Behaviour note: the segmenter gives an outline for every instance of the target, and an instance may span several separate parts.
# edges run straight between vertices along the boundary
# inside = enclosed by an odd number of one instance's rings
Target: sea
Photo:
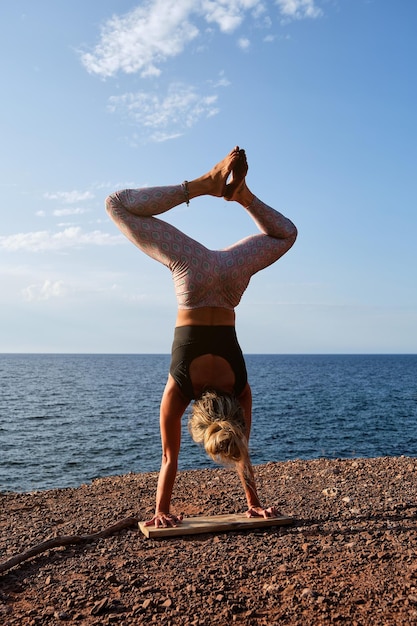
[[[62,354],[1,354],[0,359],[0,492],[29,492],[56,488],[77,487],[104,476],[158,471],[160,466],[159,405],[169,366],[170,355]],[[253,417],[250,447],[253,464],[300,459],[396,456],[417,456],[417,355],[250,355],[245,356],[253,395]],[[192,442],[187,430],[187,415],[184,415],[179,470],[215,467],[201,448]]]

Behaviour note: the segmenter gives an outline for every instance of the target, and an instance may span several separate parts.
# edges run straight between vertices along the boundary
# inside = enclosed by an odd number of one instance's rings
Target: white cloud
[[[69,192],[56,192],[52,193],[48,192],[44,194],[44,198],[51,200],[56,200],[61,201],[68,204],[71,204],[83,201],[90,200],[94,198],[94,194],[88,191],[84,192],[74,190]]]
[[[25,300],[29,301],[42,300],[48,300],[52,298],[62,297],[62,296],[66,295],[67,291],[64,286],[63,281],[59,280],[56,281],[46,280],[41,284],[32,284],[22,290],[22,294]]]
[[[315,0],[274,0],[279,8],[281,14],[285,17],[290,19],[319,18],[322,14],[322,10],[315,5]]]
[[[266,13],[267,4],[261,0],[149,0],[122,16],[114,16],[102,26],[100,41],[92,51],[81,54],[81,60],[87,71],[105,78],[113,76],[119,72],[128,74],[139,73],[143,76],[157,76],[161,73],[160,66],[163,62],[182,53],[190,42],[203,35],[192,21],[201,17],[209,24],[216,23],[222,33],[231,34],[241,25],[248,13],[256,20],[262,18],[265,24],[271,24],[271,19]],[[281,15],[287,20],[319,17],[322,13],[315,0],[274,0]]]
[[[161,97],[154,93],[137,92],[111,97],[109,101],[109,110],[114,111],[120,111],[126,115],[142,128],[153,139],[159,141],[168,138],[177,137],[186,129],[191,127],[202,117],[210,117],[218,113],[218,109],[216,105],[217,95],[200,95],[194,87],[176,83],[170,86],[166,95]]]
[[[136,182],[132,180],[128,181],[113,181],[97,182],[93,184],[94,189],[99,190],[109,190],[113,191],[115,189],[122,189],[138,187],[145,185],[140,185]]]
[[[157,75],[161,72],[156,65],[165,60],[181,53],[188,42],[195,38],[198,34],[198,29],[190,23],[188,18],[195,4],[194,0],[153,0],[138,7],[122,16],[114,16],[102,27],[100,43],[96,46],[93,52],[83,54],[81,58],[83,64],[90,73],[95,73],[103,77],[108,77],[122,71],[128,74],[139,72],[143,75]]]
[[[238,41],[238,46],[243,50],[247,50],[250,46],[250,40],[246,38],[240,38]]]
[[[58,209],[53,211],[53,215],[57,217],[67,216],[72,215],[79,215],[83,214],[87,212],[87,210],[82,208],[70,208],[66,209]]]
[[[5,236],[0,236],[0,249],[12,252],[22,250],[33,252],[40,252],[54,250],[60,250],[89,245],[94,245],[101,246],[118,244],[125,239],[120,235],[113,236],[98,230],[84,233],[80,227],[69,227],[60,232],[52,233],[49,231],[38,231]]]
[[[219,78],[215,81],[209,81],[209,83],[214,87],[212,88],[226,87],[230,86],[230,82],[226,77],[224,73],[224,71],[223,71],[219,73]]]
[[[257,9],[264,4],[258,0],[203,0],[200,2],[201,8],[201,12],[208,23],[216,22],[222,32],[227,33],[231,33],[239,27],[245,17],[245,11],[252,9]]]

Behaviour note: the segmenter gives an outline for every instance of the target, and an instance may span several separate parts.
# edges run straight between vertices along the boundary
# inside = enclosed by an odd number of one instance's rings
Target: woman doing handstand
[[[289,250],[296,240],[297,230],[290,220],[258,199],[247,187],[246,176],[248,168],[245,152],[236,146],[225,158],[200,178],[179,185],[118,191],[106,198],[107,213],[124,234],[142,251],[167,266],[172,273],[178,306],[170,369],[160,408],[160,423],[162,446],[162,462],[158,481],[155,513],[148,525],[175,526],[182,518],[170,513],[170,503],[177,470],[181,433],[181,419],[189,403],[194,401],[188,429],[194,440],[203,444],[208,455],[218,462],[235,464],[246,495],[249,517],[269,517],[278,515],[276,507],[262,507],[257,492],[248,447],[251,425],[252,398],[244,360],[235,332],[235,310],[253,274],[273,263]],[[245,208],[261,232],[248,237],[223,250],[211,250],[155,216],[200,195],[214,196],[237,202]]]

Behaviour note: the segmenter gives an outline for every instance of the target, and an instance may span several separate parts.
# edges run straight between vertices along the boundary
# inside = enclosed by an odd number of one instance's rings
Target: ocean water
[[[78,486],[97,477],[134,472],[158,471],[160,465],[159,406],[169,367],[169,355],[5,355],[0,355],[0,491],[30,491],[60,487]],[[340,458],[408,455],[417,457],[417,355],[247,355],[246,360],[253,396],[253,423],[251,441],[251,456],[254,464],[293,459]],[[179,470],[214,466],[202,450],[192,442],[187,430],[185,415]]]

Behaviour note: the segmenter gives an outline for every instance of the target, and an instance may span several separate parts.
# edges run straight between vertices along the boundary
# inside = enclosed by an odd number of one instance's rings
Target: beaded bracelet
[[[184,181],[182,184],[182,186],[185,198],[186,205],[189,206],[190,200],[188,185],[188,181]]]

